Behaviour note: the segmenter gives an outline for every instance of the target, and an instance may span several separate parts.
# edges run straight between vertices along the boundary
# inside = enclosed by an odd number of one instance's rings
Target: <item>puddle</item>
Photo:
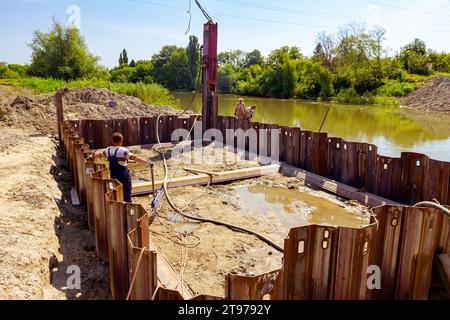
[[[328,199],[297,190],[293,190],[282,187],[270,187],[262,185],[239,187],[234,189],[238,194],[238,203],[242,214],[249,214],[267,215],[269,218],[275,216],[280,220],[283,236],[286,231],[293,227],[312,224],[338,226],[359,228],[368,224],[368,219],[351,213],[341,205]]]

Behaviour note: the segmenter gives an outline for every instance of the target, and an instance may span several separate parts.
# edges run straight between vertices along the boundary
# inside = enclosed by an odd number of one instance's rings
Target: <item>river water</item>
[[[378,146],[378,153],[385,156],[399,157],[401,152],[409,151],[423,153],[437,160],[450,161],[450,114],[417,111],[396,107],[389,107],[333,104],[312,102],[306,101],[244,97],[246,106],[258,105],[253,121],[257,122],[270,123],[301,128],[305,130],[318,131],[329,106],[330,111],[322,130],[331,136],[344,138],[348,141],[372,143]],[[239,97],[231,95],[220,95],[219,100],[219,115],[233,115],[235,106]],[[192,98],[192,93],[171,93],[179,101],[181,106],[187,106]],[[197,95],[192,107],[194,111],[201,111],[201,95]]]

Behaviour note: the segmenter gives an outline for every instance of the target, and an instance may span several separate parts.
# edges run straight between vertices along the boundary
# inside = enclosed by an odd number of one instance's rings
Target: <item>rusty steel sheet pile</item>
[[[399,159],[377,155],[377,147],[369,144],[349,142],[320,133],[275,125],[239,121],[232,117],[219,116],[218,126],[225,138],[227,129],[262,130],[268,135],[257,134],[257,151],[270,155],[279,152],[281,161],[406,205],[387,205],[374,208],[369,225],[358,229],[331,226],[309,225],[291,229],[284,241],[284,256],[281,269],[253,276],[231,274],[225,275],[225,288],[223,297],[185,295],[177,289],[164,286],[161,280],[165,273],[179,281],[176,272],[159,269],[165,259],[149,239],[149,225],[154,219],[142,206],[123,202],[122,186],[118,181],[109,179],[107,168],[87,158],[91,150],[106,147],[113,132],[125,133],[127,146],[156,143],[155,117],[108,120],[76,120],[57,122],[61,132],[60,146],[64,150],[73,180],[82,205],[86,209],[90,228],[95,234],[98,257],[109,264],[111,291],[114,299],[125,300],[171,299],[175,300],[190,299],[202,300],[221,299],[245,300],[276,299],[304,300],[343,299],[357,300],[366,299],[427,299],[430,286],[434,259],[437,254],[450,254],[450,218],[440,211],[429,208],[415,208],[407,206],[423,200],[436,200],[445,205],[449,203],[450,166],[448,162],[437,161],[417,153],[403,153]],[[201,121],[197,116],[181,118],[167,115],[160,118],[159,132],[162,142],[170,142],[173,129],[190,129],[196,120]],[[379,266],[381,274],[381,290],[371,290],[367,284],[368,272],[371,266]],[[251,147],[246,138],[234,137],[233,144]],[[280,146],[272,146],[271,139],[278,136]]]

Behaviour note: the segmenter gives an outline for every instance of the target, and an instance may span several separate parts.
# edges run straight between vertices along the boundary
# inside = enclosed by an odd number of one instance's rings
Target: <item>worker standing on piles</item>
[[[237,105],[236,104],[235,112],[235,116],[236,116],[238,120],[243,120],[245,119],[246,111],[244,102],[243,98],[240,98]]]
[[[123,147],[124,136],[119,133],[113,133],[112,140],[113,145],[103,150],[99,150],[92,155],[93,158],[98,158],[103,157],[108,159],[111,178],[119,181],[123,186],[124,201],[131,203],[132,199],[131,195],[132,191],[132,186],[131,175],[128,169],[128,161],[130,160],[142,164],[146,164],[153,168],[154,162],[142,158],[136,155],[133,155],[127,148]]]

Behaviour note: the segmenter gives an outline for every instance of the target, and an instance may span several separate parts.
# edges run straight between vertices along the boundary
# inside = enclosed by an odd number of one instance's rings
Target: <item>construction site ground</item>
[[[74,185],[65,161],[57,149],[56,134],[56,114],[51,95],[35,95],[31,91],[1,84],[0,89],[0,183],[2,187],[0,191],[0,299],[110,299],[108,267],[97,258],[94,235],[88,228],[85,210],[72,206],[70,191]],[[107,118],[136,116],[174,111],[166,108],[161,109],[144,105],[139,99],[113,94],[107,90],[83,89],[66,92],[66,118]],[[80,267],[81,277],[81,290],[67,288],[68,270],[70,266]],[[116,108],[105,107],[109,99],[114,99],[118,104]]]
[[[267,237],[283,248],[284,239],[290,228],[310,223],[359,227],[367,224],[369,213],[366,207],[352,201],[346,201],[324,192],[307,187],[298,179],[285,177],[280,174],[276,174],[224,184],[205,186],[192,186],[170,189],[169,193],[176,206],[189,214],[213,219],[253,230]],[[177,271],[182,274],[184,280],[194,294],[206,294],[216,296],[224,296],[225,275],[229,273],[248,274],[259,274],[280,268],[283,254],[264,242],[252,235],[240,233],[221,226],[209,223],[199,224],[183,219],[164,201],[157,211],[157,215],[150,227],[151,240],[160,248]],[[170,158],[170,148],[163,151],[168,158],[169,178],[193,174],[182,169],[187,168],[210,172],[217,172],[259,166],[257,162],[243,160],[235,154],[222,148],[202,147],[186,153],[176,158]],[[155,179],[163,179],[164,173],[160,152],[144,149],[134,149],[134,153],[156,161]],[[150,181],[150,171],[148,167],[140,165],[130,165],[134,181]],[[133,201],[142,204],[150,213],[152,196],[134,197]],[[230,160],[230,164],[224,164],[221,157],[215,157],[220,151]],[[187,162],[186,159],[204,159],[197,164]],[[183,251],[182,241],[190,247]],[[189,236],[181,236],[184,232]]]
[[[34,95],[30,91],[2,85],[0,89],[0,198],[0,299],[110,299],[108,267],[99,260],[96,251],[94,234],[89,230],[85,210],[72,206],[70,194],[73,183],[67,164],[57,149],[56,112],[50,95]],[[309,223],[317,223],[358,227],[367,223],[368,209],[360,204],[342,199],[304,185],[303,181],[277,174],[219,185],[182,187],[168,191],[176,205],[190,214],[215,219],[251,229],[264,235],[281,246],[289,228]],[[280,268],[282,254],[272,247],[251,235],[239,233],[213,224],[195,224],[181,220],[164,200],[157,211],[158,216],[150,226],[151,241],[160,247],[171,263],[194,293],[224,296],[225,275],[230,272],[242,274],[256,274]],[[85,89],[66,91],[66,119],[85,118],[98,119],[153,115],[159,112],[174,114],[172,109],[147,106],[135,98],[113,94],[106,90]],[[219,150],[196,148],[198,163],[187,163],[173,159],[168,160],[169,178],[193,175],[182,168],[188,168],[211,172],[217,172],[258,166],[257,162],[243,160],[232,152],[224,151],[232,161],[227,164],[212,155]],[[133,148],[133,152],[156,161],[155,179],[164,178],[161,154],[153,149]],[[81,290],[67,288],[68,271],[69,266],[79,266],[81,273]],[[135,182],[150,181],[150,169],[142,165],[130,164]],[[149,195],[133,198],[151,212]],[[199,244],[184,251],[178,243],[184,240],[188,245]],[[118,107],[112,108],[105,106],[113,98]],[[168,147],[165,151],[167,159],[172,155]],[[189,234],[184,239],[179,233]],[[193,153],[188,153],[183,156],[189,158]]]

